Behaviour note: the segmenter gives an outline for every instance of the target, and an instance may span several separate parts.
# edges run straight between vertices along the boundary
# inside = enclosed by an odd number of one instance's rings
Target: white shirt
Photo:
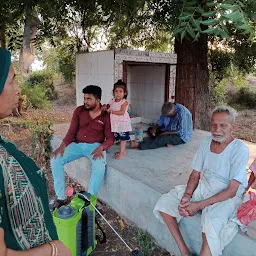
[[[203,172],[203,176],[202,179],[204,179],[210,184],[211,190],[217,193],[226,188],[229,183],[232,179],[236,180],[241,183],[237,192],[237,196],[241,197],[244,191],[248,184],[247,179],[246,166],[249,159],[249,149],[244,143],[237,139],[235,139],[227,146],[223,152],[218,154],[211,152],[210,147],[212,139],[212,136],[205,139],[201,144],[192,162],[192,168],[199,172]]]

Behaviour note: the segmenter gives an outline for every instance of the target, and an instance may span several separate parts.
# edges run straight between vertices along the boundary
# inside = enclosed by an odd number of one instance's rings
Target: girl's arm
[[[17,251],[7,248],[4,239],[4,231],[1,227],[0,230],[0,256],[35,256],[33,255],[42,256],[52,256],[53,254],[52,248],[50,244],[48,243],[45,244],[32,249],[27,250],[23,251]],[[51,241],[57,246],[58,254],[56,255],[65,256],[70,256],[71,254],[68,248],[67,248],[59,241]]]
[[[121,109],[118,111],[108,110],[109,113],[117,115],[124,115],[124,114],[126,111],[127,105],[128,107],[128,102],[127,101],[121,105]]]

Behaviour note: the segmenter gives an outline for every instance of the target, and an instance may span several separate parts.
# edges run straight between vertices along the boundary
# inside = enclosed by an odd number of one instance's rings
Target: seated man
[[[162,114],[156,125],[152,128],[149,128],[148,132],[151,138],[148,138],[143,142],[138,143],[134,141],[131,141],[131,148],[139,148],[142,150],[159,148],[159,147],[176,145],[188,142],[191,136],[193,131],[192,116],[187,108],[180,104],[176,104],[169,102],[163,103],[162,110],[161,109]]]
[[[233,239],[236,234],[238,229],[237,224],[229,220],[232,215],[236,215],[237,209],[241,202],[242,197],[247,185],[246,165],[249,158],[249,151],[247,146],[242,142],[232,136],[232,132],[234,125],[236,114],[235,110],[226,106],[221,106],[213,111],[210,128],[212,136],[205,138],[201,144],[193,160],[192,165],[193,170],[186,186],[177,186],[168,193],[161,196],[154,209],[154,214],[161,222],[165,222],[177,244],[182,256],[188,256],[192,255],[184,241],[177,223],[184,217],[193,216],[198,212],[202,210],[201,223],[203,243],[200,254],[202,256],[216,256],[221,255],[224,248]],[[203,177],[200,178],[201,172]]]
[[[51,162],[52,171],[54,179],[54,186],[57,197],[55,207],[58,207],[64,203],[66,198],[65,191],[65,182],[64,165],[67,163],[84,156],[88,157],[90,159],[92,166],[92,172],[89,185],[88,192],[92,194],[97,195],[104,177],[106,162],[106,151],[114,142],[114,136],[111,130],[109,113],[101,111],[101,87],[90,85],[83,89],[84,97],[84,105],[77,107],[73,115],[70,127],[60,147],[53,152]]]

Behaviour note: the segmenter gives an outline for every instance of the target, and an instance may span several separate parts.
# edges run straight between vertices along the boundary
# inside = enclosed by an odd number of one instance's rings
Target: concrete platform
[[[176,255],[180,255],[177,247],[166,226],[158,222],[155,218],[152,212],[153,208],[161,194],[167,192],[177,184],[185,184],[191,171],[190,165],[193,157],[202,139],[210,133],[203,131],[195,130],[191,141],[187,144],[173,147],[142,151],[138,150],[127,149],[127,157],[118,161],[114,159],[114,153],[119,149],[117,145],[112,146],[107,155],[108,160],[106,175],[99,194],[99,198],[122,216],[133,222],[139,227],[145,230],[151,234],[159,245],[165,248]],[[200,213],[195,216],[190,218],[183,219],[180,224],[181,230],[188,245],[193,252],[199,254],[200,248],[202,243],[200,225]],[[225,248],[223,255],[228,256],[255,256],[256,246],[256,240],[251,239],[241,232],[236,235],[232,242]],[[91,172],[90,163],[87,158],[82,158],[66,165],[65,169],[68,175],[75,179],[84,186],[87,187]],[[256,145],[251,143],[246,143],[250,149],[250,164],[256,156]],[[61,137],[55,136],[52,141],[53,148],[56,148],[61,141]],[[54,126],[57,135],[61,135],[59,131],[64,128]]]

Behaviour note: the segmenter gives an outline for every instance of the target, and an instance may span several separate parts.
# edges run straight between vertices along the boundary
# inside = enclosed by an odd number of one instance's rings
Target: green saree
[[[52,240],[58,239],[56,230],[48,204],[48,198],[45,178],[42,171],[37,166],[33,160],[17,149],[15,145],[5,140],[0,136],[0,226],[5,230],[5,242],[8,248],[15,250],[25,250],[39,246]]]

